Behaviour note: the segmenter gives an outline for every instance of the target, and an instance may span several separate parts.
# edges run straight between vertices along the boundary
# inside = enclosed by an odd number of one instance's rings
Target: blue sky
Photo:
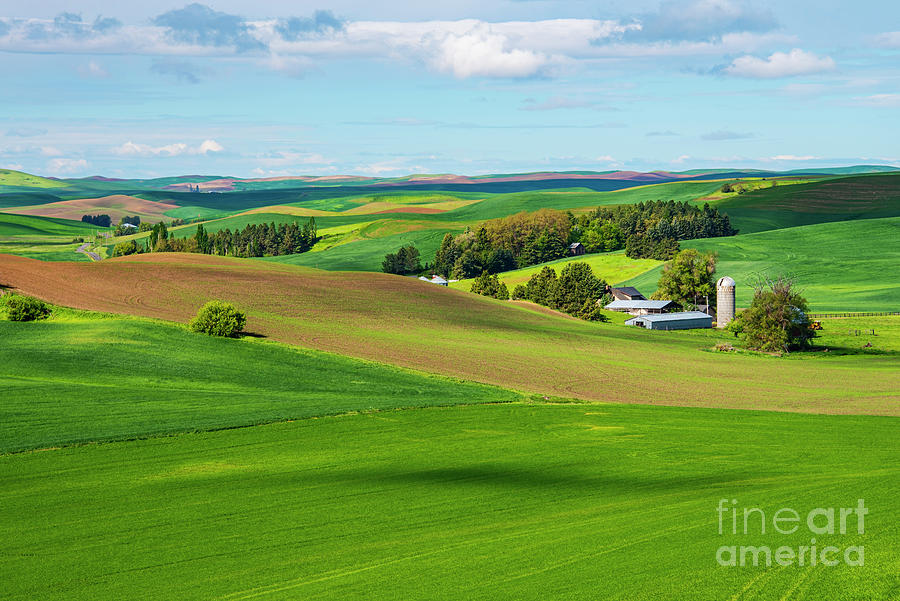
[[[853,164],[900,164],[900,4],[892,2],[743,2],[736,0],[595,1],[549,0],[430,2],[213,1],[205,5],[145,0],[140,6],[100,0],[47,0],[31,3],[0,1],[0,166],[53,176],[146,177],[195,173],[254,177],[308,174],[498,173],[543,170],[636,170],[741,167],[784,169]]]

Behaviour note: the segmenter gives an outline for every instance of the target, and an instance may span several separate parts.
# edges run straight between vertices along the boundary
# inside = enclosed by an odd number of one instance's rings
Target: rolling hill
[[[784,275],[793,277],[814,311],[900,311],[900,279],[896,274],[900,259],[900,217],[844,221],[780,229],[732,237],[685,241],[681,243],[682,247],[715,252],[719,255],[718,274],[731,276],[737,283],[737,305],[747,307],[752,299],[752,286],[760,275],[773,276]],[[655,289],[661,271],[659,267],[627,281],[625,285],[634,286],[649,296]]]
[[[0,270],[5,284],[58,304],[84,309],[118,312],[186,322],[205,301],[215,298],[231,301],[249,312],[248,329],[278,341],[534,393],[593,400],[843,413],[897,414],[896,391],[900,389],[900,373],[892,356],[839,357],[819,356],[778,361],[764,357],[701,351],[713,342],[674,332],[662,337],[648,331],[578,321],[402,277],[379,274],[327,272],[263,261],[162,253],[83,264],[46,263],[0,254]]]
[[[505,598],[541,601],[552,598],[648,601],[671,598],[710,601],[732,598],[891,599],[896,588],[898,452],[895,419],[849,416],[825,416],[612,405],[513,405],[503,404],[368,413],[195,434],[0,456],[0,505],[13,519],[0,520],[5,556],[0,566],[5,598],[14,601],[83,599],[410,599],[487,600]],[[722,545],[809,546],[811,533],[804,525],[792,535],[761,534],[755,521],[749,534],[717,533],[716,508],[721,498],[734,498],[740,507],[759,507],[770,517],[780,507],[793,507],[804,516],[815,507],[855,507],[860,497],[871,510],[861,536],[852,515],[848,535],[815,535],[821,546],[866,546],[864,566],[720,567],[715,554]]]

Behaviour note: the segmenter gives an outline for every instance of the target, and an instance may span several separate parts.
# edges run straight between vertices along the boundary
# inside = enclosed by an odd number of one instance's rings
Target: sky
[[[189,174],[249,177],[356,174],[387,177],[412,173],[506,173],[551,170],[682,170],[702,168],[757,168],[777,170],[860,164],[900,165],[900,2],[876,1],[609,0],[400,1],[212,0],[205,4],[163,1],[46,0],[36,3],[0,0],[0,167],[57,177],[103,176],[141,178]]]

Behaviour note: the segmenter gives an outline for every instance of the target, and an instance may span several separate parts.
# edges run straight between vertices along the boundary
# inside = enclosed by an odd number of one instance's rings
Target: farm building
[[[712,327],[712,317],[705,313],[698,311],[692,311],[688,312],[684,312],[649,315],[643,315],[627,320],[625,324],[656,330],[708,329]]]
[[[577,242],[571,244],[569,248],[570,255],[577,256],[584,255],[586,251],[582,243]]]
[[[661,314],[675,310],[680,307],[676,302],[669,300],[618,300],[618,299],[604,306],[604,309],[613,311],[624,312],[637,316],[652,314]]]
[[[608,286],[607,291],[614,299],[619,300],[631,301],[634,300],[647,300],[635,287],[612,287]]]
[[[433,275],[430,279],[424,276],[421,276],[417,279],[427,282],[444,286],[448,286],[448,281],[445,279],[437,275]]]

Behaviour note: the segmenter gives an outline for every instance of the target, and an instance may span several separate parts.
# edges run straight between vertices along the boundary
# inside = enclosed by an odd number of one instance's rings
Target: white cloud
[[[886,107],[900,107],[900,94],[894,93],[885,93],[883,94],[878,94],[862,97],[856,99],[857,103],[865,106],[885,108]]]
[[[100,65],[96,62],[92,60],[86,64],[78,67],[78,71],[81,76],[87,78],[105,78],[109,77],[109,73]]]
[[[205,155],[211,152],[221,152],[225,148],[214,140],[206,140],[196,147],[191,147],[184,143],[176,143],[155,147],[145,144],[140,144],[129,141],[113,149],[114,154],[132,156],[176,156],[184,154]]]
[[[753,78],[777,78],[818,73],[833,70],[835,66],[834,60],[829,57],[820,57],[810,52],[795,48],[788,53],[776,52],[765,59],[748,55],[735,59],[732,64],[724,69],[725,73],[735,76]]]
[[[558,62],[560,57],[553,58],[545,54],[531,50],[511,47],[510,40],[506,37],[490,30],[490,26],[482,26],[462,35],[449,34],[436,44],[434,55],[430,60],[431,65],[438,71],[450,73],[458,78],[467,78],[477,76],[508,78],[517,78],[533,76],[539,74],[553,62]]]
[[[692,157],[689,155],[683,154],[685,155],[681,155],[677,158],[672,160],[671,163],[676,164],[682,164],[684,163]]]
[[[0,163],[0,168],[18,171],[24,171],[24,166],[20,164],[16,163],[9,164],[5,163]]]
[[[42,146],[41,149],[41,155],[49,157],[55,157],[63,155],[62,151],[55,147],[51,146]]]
[[[896,31],[892,32],[886,32],[875,37],[875,44],[880,47],[887,48],[900,48],[900,31]]]
[[[802,155],[800,156],[787,154],[789,155],[778,155],[762,160],[769,161],[807,161],[820,159],[821,157],[810,155]]]
[[[196,154],[202,154],[204,155],[212,152],[214,153],[223,151],[225,148],[214,140],[209,140],[204,140],[196,150]],[[189,149],[190,152],[194,153],[194,150]]]
[[[58,175],[75,174],[84,171],[88,166],[88,162],[83,159],[61,158],[54,158],[48,164],[47,169],[49,173]]]

